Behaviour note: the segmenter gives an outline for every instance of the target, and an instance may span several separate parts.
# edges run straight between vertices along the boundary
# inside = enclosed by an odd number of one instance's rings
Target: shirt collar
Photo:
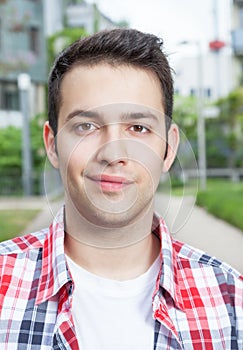
[[[42,258],[42,270],[39,283],[36,301],[36,304],[42,303],[58,293],[57,292],[68,282],[72,283],[71,277],[67,268],[66,259],[64,252],[64,206],[58,212],[55,217],[52,224],[50,226],[43,245]]]
[[[42,270],[39,283],[36,301],[36,304],[42,303],[58,293],[57,292],[67,283],[72,283],[72,280],[68,270],[64,250],[64,205],[58,212],[49,228],[49,231],[43,244],[42,261]],[[178,308],[183,310],[183,302],[180,291],[178,279],[177,260],[175,251],[173,248],[172,238],[164,221],[159,215],[155,214],[153,220],[153,225],[152,227],[153,233],[157,235],[161,241],[161,251],[160,253],[162,260],[161,268],[158,277],[154,294],[154,298],[160,294],[160,287],[166,290],[174,300],[175,304]]]
[[[161,242],[161,249],[160,253],[162,262],[160,271],[158,277],[154,294],[154,301],[156,298],[160,301],[160,288],[166,290],[170,295],[174,301],[177,308],[184,310],[183,302],[180,290],[179,279],[179,272],[177,268],[177,253],[173,246],[173,240],[164,220],[158,215],[154,213],[153,224],[152,229],[154,234],[158,236]]]

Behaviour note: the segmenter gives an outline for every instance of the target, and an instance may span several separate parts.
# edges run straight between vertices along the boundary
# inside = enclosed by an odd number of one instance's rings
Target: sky
[[[124,20],[128,21],[130,27],[155,34],[163,39],[167,53],[171,53],[177,51],[180,42],[185,41],[191,42],[200,41],[203,47],[207,48],[210,41],[214,40],[217,35],[220,40],[230,43],[230,4],[231,0],[94,0],[86,0],[90,3],[95,2],[101,11],[110,18],[115,21]],[[217,17],[214,16],[216,7],[217,11]]]

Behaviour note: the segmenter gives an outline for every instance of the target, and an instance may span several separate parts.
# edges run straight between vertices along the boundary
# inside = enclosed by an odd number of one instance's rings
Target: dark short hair
[[[61,85],[64,75],[74,67],[79,65],[88,66],[96,65],[100,63],[107,63],[115,66],[124,65],[131,65],[135,67],[148,70],[156,74],[161,84],[162,102],[165,110],[166,122],[166,129],[168,130],[171,124],[173,104],[173,81],[171,69],[168,62],[167,57],[163,51],[163,41],[154,35],[140,32],[134,29],[113,29],[101,31],[90,36],[82,38],[76,41],[63,51],[56,59],[50,73],[48,87],[48,116],[50,125],[56,136],[58,123],[58,116],[61,104]]]

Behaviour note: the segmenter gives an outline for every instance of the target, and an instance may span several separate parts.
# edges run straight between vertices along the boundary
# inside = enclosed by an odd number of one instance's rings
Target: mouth
[[[125,177],[115,175],[111,175],[101,174],[103,175],[87,176],[89,180],[93,181],[95,183],[100,187],[103,192],[115,192],[123,190],[125,188],[133,183],[134,182],[130,180]]]

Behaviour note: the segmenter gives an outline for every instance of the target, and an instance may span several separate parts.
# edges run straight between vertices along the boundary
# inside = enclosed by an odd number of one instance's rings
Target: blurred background
[[[165,183],[170,182],[170,190],[174,196],[195,195],[197,205],[205,208],[211,213],[243,232],[243,35],[243,0],[152,0],[148,1],[122,0],[86,0],[0,0],[0,240],[4,239],[23,232],[29,224],[46,205],[45,196],[58,199],[61,194],[61,183],[58,173],[47,164],[42,139],[42,126],[46,119],[47,101],[46,102],[48,72],[57,54],[64,48],[79,37],[94,33],[105,28],[130,27],[155,34],[164,40],[164,47],[173,70],[175,85],[175,98],[174,119],[180,127],[182,140],[178,158],[171,171],[169,178],[161,178],[161,185],[158,191],[166,187]]]

